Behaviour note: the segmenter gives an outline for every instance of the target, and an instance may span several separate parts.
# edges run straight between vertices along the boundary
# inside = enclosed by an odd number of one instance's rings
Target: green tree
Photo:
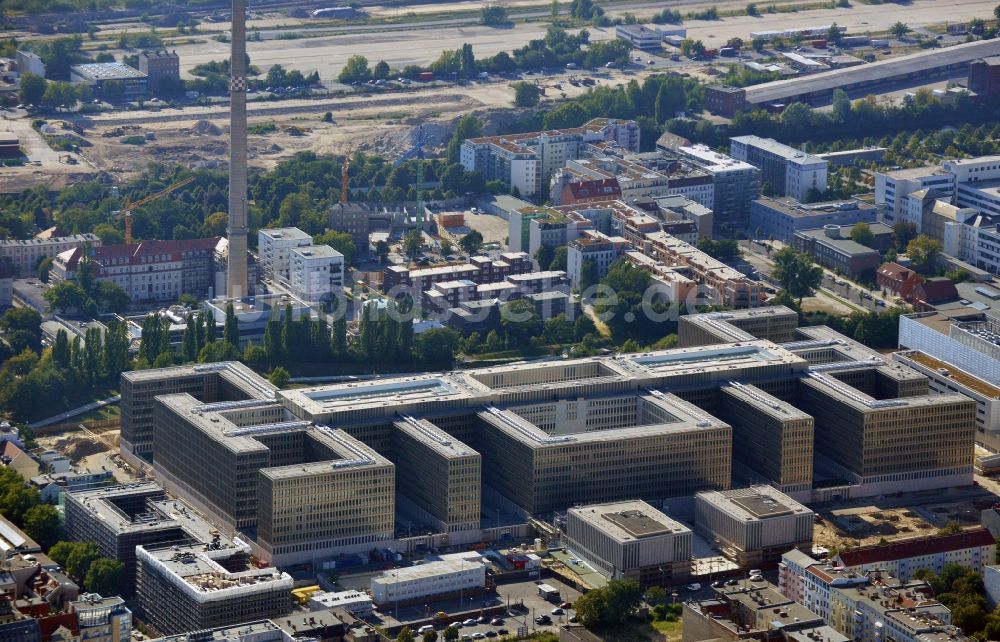
[[[548,270],[559,271],[564,271],[567,269],[568,251],[568,247],[564,245],[556,248],[553,257],[548,266]]]
[[[772,259],[775,264],[774,275],[785,290],[792,296],[798,299],[799,307],[803,298],[811,294],[813,290],[819,286],[823,275],[822,268],[813,264],[812,258],[807,254],[797,252],[791,248],[786,247],[773,254]]]
[[[488,26],[500,26],[510,24],[510,20],[507,11],[503,6],[492,4],[485,4],[480,11],[480,24]]]
[[[555,251],[553,247],[542,243],[536,251],[534,257],[538,265],[540,270],[546,270],[553,260],[554,259]]]
[[[595,285],[599,282],[599,270],[596,262],[591,259],[585,259],[581,264],[580,275],[578,285],[579,292],[585,292],[591,287]]]
[[[424,332],[416,336],[414,343],[414,352],[422,365],[435,364],[451,364],[458,347],[460,335],[449,328],[435,328]]]
[[[453,254],[454,250],[454,247],[452,243],[449,239],[443,239],[440,243],[440,251],[442,255],[447,256]]]
[[[755,17],[759,15],[759,11],[757,5],[754,3],[748,3],[746,7],[746,15]]]
[[[376,79],[387,79],[390,72],[390,68],[387,62],[380,60],[374,67],[372,72],[372,76]],[[331,115],[331,121],[332,119],[332,113]]]
[[[198,363],[211,363],[227,361],[238,361],[241,355],[237,347],[224,340],[216,340],[204,346],[198,354]]]
[[[114,595],[120,592],[124,577],[124,564],[120,561],[101,557],[93,561],[89,566],[83,581],[87,591],[103,595]]]
[[[444,642],[456,642],[459,638],[459,633],[458,629],[454,626],[449,626],[444,629],[443,636]]]
[[[917,235],[917,229],[914,223],[906,221],[898,221],[893,226],[893,236],[895,245],[897,252],[905,252],[909,244]]]
[[[470,255],[476,254],[483,245],[483,235],[477,230],[473,230],[460,239],[459,244],[466,253]]]
[[[23,104],[28,105],[41,105],[48,86],[48,82],[44,77],[28,72],[22,75],[20,81],[20,99]]]
[[[898,39],[902,39],[912,30],[909,26],[901,21],[897,21],[890,26],[888,31]]]
[[[344,255],[345,265],[350,265],[354,262],[358,249],[351,235],[345,232],[331,230],[325,232],[314,237],[314,244],[319,245],[327,245]]]
[[[403,245],[404,253],[412,258],[417,256],[423,246],[423,236],[420,230],[412,230],[403,238]]]
[[[6,334],[14,334],[20,332],[26,333],[30,338],[28,347],[37,352],[41,346],[41,330],[42,316],[32,308],[20,307],[11,307],[0,318],[0,327]]]
[[[875,236],[868,224],[861,222],[863,223],[858,223],[853,226],[850,233],[850,238],[856,242],[867,247],[873,247],[875,240]]]
[[[290,373],[284,368],[279,366],[272,370],[268,377],[269,381],[278,388],[283,388],[287,386],[290,379]]]
[[[922,272],[933,268],[937,258],[940,254],[942,250],[942,245],[940,241],[933,239],[925,234],[920,234],[906,245],[906,254]]]
[[[642,602],[642,591],[638,584],[631,580],[610,580],[605,586],[591,591],[578,598],[574,605],[575,612],[583,625],[591,629],[599,629],[619,625],[635,612]]]
[[[538,86],[532,83],[521,81],[513,84],[515,95],[514,105],[518,107],[534,107],[540,100],[540,91]]]
[[[224,340],[235,347],[239,348],[239,330],[238,321],[236,316],[234,307],[232,302],[228,302],[226,307],[224,329]]]
[[[111,103],[115,103],[120,101],[123,99],[125,91],[124,84],[119,80],[108,80],[103,83],[101,89],[101,94],[104,99]]]
[[[510,346],[525,350],[530,348],[532,339],[542,335],[543,329],[543,323],[532,302],[527,299],[517,299],[502,305],[500,311],[501,325]]]
[[[439,636],[438,635],[437,631],[432,630],[425,633],[422,637],[422,642],[437,642]]]
[[[472,114],[468,114],[460,119],[447,146],[446,151],[447,159],[449,163],[459,163],[460,159],[460,151],[463,141],[467,139],[482,136],[482,122]]]
[[[349,83],[357,81],[364,82],[370,79],[372,75],[369,66],[367,58],[361,55],[354,55],[349,58],[338,76],[338,80],[343,83]]]
[[[666,601],[666,592],[661,586],[654,586],[647,589],[645,596],[646,601],[653,605],[664,604]]]
[[[407,626],[404,626],[398,633],[396,638],[396,642],[415,642],[415,636],[411,629]]]
[[[56,508],[49,504],[38,504],[26,510],[23,517],[23,530],[44,549],[48,549],[59,540],[60,532],[60,525],[59,514]]]
[[[87,310],[93,303],[81,287],[72,281],[63,281],[49,288],[43,293],[43,297],[52,311],[63,312],[76,310],[81,311]]]

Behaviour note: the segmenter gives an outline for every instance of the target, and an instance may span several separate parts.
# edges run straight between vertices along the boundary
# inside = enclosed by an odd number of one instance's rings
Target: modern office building
[[[0,260],[8,262],[22,278],[32,277],[37,274],[38,264],[45,258],[54,258],[63,252],[87,246],[94,248],[101,246],[101,238],[91,233],[60,237],[36,238],[21,240],[12,239],[0,240]]]
[[[875,204],[880,207],[879,215],[881,220],[890,226],[895,224],[906,207],[906,199],[911,193],[926,189],[933,189],[944,199],[949,201],[954,198],[956,187],[955,175],[937,166],[921,167],[875,172]]]
[[[293,578],[273,567],[261,567],[252,563],[249,546],[236,542],[232,546],[206,549],[204,545],[151,548],[141,546],[136,549],[138,602],[143,614],[143,621],[154,630],[164,634],[173,634],[240,624],[262,618],[275,618],[287,615],[292,609]]]
[[[391,450],[397,473],[397,486],[400,492],[433,518],[435,524],[442,532],[453,533],[476,531],[480,528],[481,502],[481,455],[425,419],[417,419],[408,416],[394,423]]]
[[[899,326],[899,347],[914,350],[918,350],[934,358],[952,365],[992,384],[1000,386],[1000,320],[979,310],[964,308],[953,312],[924,312],[900,316]]]
[[[612,142],[632,152],[639,151],[639,128],[637,122],[603,118],[596,118],[577,128],[468,139],[462,143],[460,155],[461,163],[466,170],[481,173],[486,180],[500,180],[525,197],[537,195],[548,184],[553,172],[564,166],[566,161],[581,157],[587,144],[598,142]]]
[[[510,407],[504,410],[492,407],[479,413],[481,450],[484,456],[484,479],[528,514],[544,513],[578,503],[617,501],[632,497],[651,499],[690,495],[699,490],[730,487],[731,428],[674,395],[633,394],[594,399],[584,398]]]
[[[130,596],[135,586],[136,562],[135,553],[136,547],[141,545],[201,543],[208,544],[221,541],[222,535],[191,508],[180,499],[168,499],[162,487],[154,482],[148,481],[65,493],[65,538],[70,541],[95,542],[101,555],[124,562],[125,572],[122,594]]]
[[[779,198],[761,197],[751,203],[750,212],[749,230],[754,239],[771,239],[791,243],[794,234],[798,231],[823,228],[827,225],[835,225],[849,228],[858,223],[876,223],[877,213],[875,206],[861,201],[831,201],[819,203],[803,204],[789,197]]]
[[[678,327],[678,345],[682,347],[700,346],[758,339],[763,339],[777,343],[787,343],[795,340],[798,323],[798,313],[784,306],[769,306],[755,309],[684,315],[679,318]]]
[[[212,364],[190,365],[154,370],[140,370],[123,373],[121,380],[121,454],[134,465],[141,466],[140,458],[151,462],[153,458],[153,414],[154,398],[160,395],[188,393],[205,402],[273,399],[277,388],[240,362],[224,362]]]
[[[74,84],[88,84],[98,93],[104,93],[109,82],[118,82],[122,89],[122,94],[125,98],[140,96],[146,93],[148,88],[148,79],[147,74],[125,64],[117,62],[106,62],[102,63],[90,63],[71,65],[70,70],[70,82]]]
[[[808,550],[812,546],[814,513],[804,506],[771,486],[755,486],[748,488],[699,493],[695,495],[695,528],[701,535],[718,546],[723,554],[743,567],[777,562],[785,552],[793,548]]]
[[[649,27],[639,24],[621,24],[616,26],[616,37],[629,43],[636,49],[653,51],[658,50],[662,50],[662,43],[665,33],[657,27]]]
[[[668,517],[645,502],[632,500],[612,503],[574,507],[567,511],[566,524],[567,547],[575,554],[583,558],[602,574],[611,579],[632,579],[644,586],[655,585],[661,586],[683,581],[691,573],[692,545],[692,532],[684,525]]]
[[[827,185],[828,161],[770,139],[750,135],[731,138],[731,156],[737,160],[747,162],[761,169],[761,185],[770,185],[777,194],[793,198],[800,202],[808,201],[808,194],[826,191]]]
[[[157,50],[155,51],[142,51],[138,56],[138,67],[140,72],[146,74],[149,88],[153,93],[162,89],[171,90],[180,89],[179,58],[176,51]]]

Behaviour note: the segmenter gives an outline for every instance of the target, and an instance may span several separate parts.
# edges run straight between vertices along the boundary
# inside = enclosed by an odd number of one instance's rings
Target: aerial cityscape
[[[1000,7],[984,0],[494,0],[366,0],[347,3],[289,0],[3,0],[0,17],[0,642],[987,642],[1000,636]]]

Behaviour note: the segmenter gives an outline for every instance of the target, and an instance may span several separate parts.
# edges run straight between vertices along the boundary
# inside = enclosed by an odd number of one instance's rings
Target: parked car
[[[572,604],[571,603],[567,601],[560,604],[559,607],[564,609],[568,609],[572,608]]]
[[[701,590],[701,587],[702,588],[700,583],[691,583],[686,586],[686,589],[691,592],[695,592]]]
[[[504,620],[500,618],[495,618],[489,623],[494,626],[499,626],[504,624]]]
[[[551,610],[551,615],[559,616],[564,614],[564,610],[562,608],[558,607]]]
[[[435,630],[433,625],[428,624],[421,626],[418,630],[418,634],[423,635],[431,632]]]
[[[483,615],[478,618],[478,623],[483,624],[485,624],[489,623],[490,619],[487,615]]]
[[[508,630],[503,628],[497,630],[497,634],[501,636],[505,636],[509,634]]]
[[[498,633],[492,630],[489,630],[485,632],[485,637],[490,638],[497,637]]]
[[[469,618],[463,622],[464,627],[465,626],[474,626],[477,624],[477,620],[473,618]]]

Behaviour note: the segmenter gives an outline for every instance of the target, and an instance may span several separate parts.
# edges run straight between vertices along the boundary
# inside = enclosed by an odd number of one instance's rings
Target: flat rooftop
[[[809,509],[773,487],[763,485],[742,489],[736,489],[725,491],[710,491],[697,494],[699,501],[704,501],[738,519],[746,521],[766,519],[791,515],[812,513]]]
[[[444,374],[424,374],[405,377],[392,377],[356,382],[281,391],[278,396],[287,404],[303,410],[314,417],[326,417],[337,413],[367,409],[381,409],[393,412],[405,412],[408,405],[439,402],[456,401],[470,397],[470,391],[453,376]]]
[[[609,535],[620,541],[625,541],[673,533],[689,532],[688,528],[642,501],[635,500],[570,508],[570,512]]]
[[[406,416],[400,421],[395,422],[395,427],[419,442],[425,445],[447,459],[454,459],[479,455],[470,447],[445,432],[426,419],[418,419],[410,416]]]
[[[760,197],[755,202],[793,218],[802,218],[827,214],[867,211],[875,211],[875,205],[855,200],[829,201],[814,203],[801,203],[789,197],[772,198],[768,197]]]
[[[283,228],[269,228],[260,230],[259,234],[264,235],[275,240],[284,240],[307,241],[311,243],[312,239],[311,235],[296,227],[287,227]]]
[[[791,163],[798,165],[825,165],[829,162],[817,156],[802,151],[769,138],[764,138],[753,135],[733,137],[732,141],[761,149],[780,157]]]
[[[177,583],[186,586],[188,593],[192,591],[208,599],[232,598],[256,588],[291,590],[293,583],[291,577],[275,568],[258,568],[250,562],[249,546],[241,545],[223,549],[209,549],[203,544],[183,546],[169,546],[150,549],[141,546],[140,560],[144,554],[150,558]],[[240,570],[232,570],[236,559],[244,562]],[[224,567],[219,561],[226,561],[229,567]]]
[[[965,386],[991,399],[1000,399],[1000,389],[952,364],[937,359],[920,351],[902,351],[894,354],[902,356],[928,368],[935,370],[940,374],[945,374],[950,379],[961,385]]]
[[[705,169],[714,172],[743,170],[748,171],[758,170],[751,164],[743,161],[739,161],[727,155],[715,151],[705,145],[697,144],[698,145],[685,146],[678,148],[680,152],[687,156],[700,162]]]
[[[181,377],[204,376],[218,375],[224,377],[232,384],[247,392],[249,397],[258,398],[273,398],[277,388],[261,377],[243,363],[235,361],[206,364],[195,364],[167,367],[169,368],[130,371],[122,374],[126,379],[136,384],[151,381],[157,381]]]
[[[294,254],[299,255],[305,258],[322,258],[343,259],[344,255],[328,245],[311,245],[307,246],[290,248],[290,254]]]

